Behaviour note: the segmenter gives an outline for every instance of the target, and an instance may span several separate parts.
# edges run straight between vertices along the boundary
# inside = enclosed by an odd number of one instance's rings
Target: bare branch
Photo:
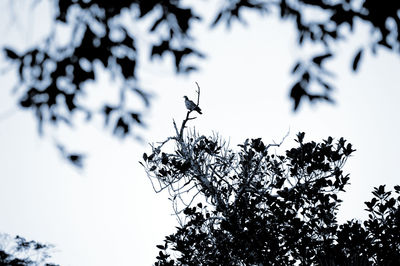
[[[195,82],[197,86],[198,90],[197,91],[198,96],[197,99],[197,104],[195,105],[199,106],[200,96],[200,87],[198,83],[196,82]]]
[[[180,127],[179,134],[179,139],[183,140],[183,132],[186,126],[186,123],[191,120],[198,118],[196,117],[190,117],[190,114],[195,110],[189,110],[187,113],[186,117],[182,122],[181,129]],[[197,104],[195,105],[199,106],[200,96],[200,87],[196,81],[197,88],[198,88],[196,92],[198,96],[197,99]],[[176,124],[174,124],[175,126],[176,128]]]
[[[284,140],[289,136],[290,132],[290,127],[286,135],[284,136],[279,144],[275,143],[271,144],[268,144],[265,149],[266,152],[270,147],[274,146],[279,147],[283,144]]]

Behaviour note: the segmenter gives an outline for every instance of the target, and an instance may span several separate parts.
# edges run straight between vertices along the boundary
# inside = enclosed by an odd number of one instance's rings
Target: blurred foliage
[[[167,0],[125,1],[66,0],[54,2],[56,12],[53,29],[44,41],[23,51],[18,51],[12,47],[4,47],[3,51],[18,69],[19,82],[18,86],[22,95],[19,101],[20,107],[31,110],[36,116],[41,130],[44,123],[56,125],[61,122],[72,126],[75,113],[80,112],[85,114],[89,121],[94,113],[100,113],[104,118],[105,123],[116,136],[123,137],[133,134],[133,127],[144,125],[143,118],[144,110],[125,104],[125,99],[130,95],[137,97],[148,107],[150,103],[149,93],[139,85],[138,68],[138,58],[142,53],[137,44],[138,39],[145,37],[151,52],[151,58],[169,56],[173,58],[173,63],[177,73],[188,73],[197,69],[195,64],[188,63],[187,57],[205,57],[194,45],[195,39],[190,32],[195,22],[199,22],[203,19],[195,11],[194,1]],[[290,97],[295,111],[305,99],[312,101],[320,100],[332,102],[331,93],[333,86],[327,79],[332,74],[324,68],[325,62],[335,56],[331,46],[352,33],[354,26],[357,22],[368,25],[371,29],[371,40],[356,51],[351,66],[355,72],[359,67],[362,56],[366,49],[371,49],[375,53],[378,47],[383,47],[398,52],[400,38],[399,31],[400,21],[399,17],[400,1],[350,0],[280,0],[276,1],[260,0],[222,0],[219,7],[214,9],[215,17],[210,26],[222,24],[231,25],[233,21],[245,22],[244,10],[254,11],[269,15],[277,15],[283,20],[291,20],[297,29],[299,46],[307,42],[324,47],[325,52],[319,52],[308,60],[295,62],[292,73],[296,79],[290,90]],[[99,110],[91,110],[85,98],[85,85],[99,78],[95,70],[95,64],[99,64],[112,73],[122,84],[119,103],[105,102]],[[129,23],[138,23],[148,18],[150,22],[147,32],[148,36],[140,36],[131,29]],[[66,43],[61,44],[56,38],[64,28],[70,29],[71,35]],[[317,16],[306,14],[310,12],[318,12]],[[130,21],[126,24],[126,16]]]
[[[24,238],[19,236],[12,238],[6,234],[0,234],[0,265],[17,266],[38,265],[53,266],[57,265],[52,263],[47,262],[50,257],[49,252],[53,247],[52,245],[44,244],[34,241],[28,241]]]
[[[294,104],[294,110],[298,109],[300,103],[305,99],[312,101],[319,100],[333,102],[331,92],[334,86],[326,80],[333,75],[323,67],[323,63],[334,56],[332,46],[343,40],[352,33],[356,23],[367,24],[370,28],[371,39],[356,51],[351,66],[353,71],[358,70],[361,58],[366,49],[370,49],[374,55],[379,47],[383,47],[398,53],[400,49],[400,1],[350,0],[284,0],[274,1],[252,0],[225,0],[225,7],[217,11],[217,15],[212,25],[216,25],[223,20],[229,26],[233,20],[244,21],[242,10],[248,9],[270,14],[270,11],[276,11],[282,20],[290,20],[294,22],[298,35],[298,44],[302,45],[308,42],[322,45],[326,51],[321,54],[316,54],[308,60],[295,62],[292,73],[297,79],[290,91],[290,97]],[[319,87],[321,92],[312,92],[312,87]]]
[[[162,56],[166,53],[172,53],[175,59],[175,66],[178,73],[187,72],[195,68],[182,63],[186,56],[195,54],[201,56],[203,55],[188,44],[190,23],[199,19],[191,9],[181,7],[180,1],[59,1],[56,6],[58,10],[55,19],[55,26],[45,41],[25,51],[19,52],[10,47],[3,48],[7,56],[18,66],[19,80],[19,89],[25,90],[19,103],[21,107],[32,110],[39,121],[40,129],[44,123],[56,124],[60,122],[72,125],[74,112],[83,112],[89,121],[92,117],[93,112],[100,112],[104,116],[105,124],[112,126],[114,134],[121,137],[127,136],[134,125],[143,125],[141,110],[129,109],[124,103],[129,94],[139,97],[147,107],[150,103],[149,94],[137,85],[137,63],[139,54],[136,44],[136,38],[123,21],[122,14],[125,10],[129,10],[131,18],[138,21],[143,19],[146,15],[152,12],[161,11],[161,17],[156,20],[149,32],[154,32],[164,24],[167,28],[167,34],[161,42],[151,43],[152,49],[152,56]],[[91,110],[85,103],[85,84],[96,79],[95,64],[100,64],[122,81],[121,95],[119,104],[104,103],[101,110]],[[66,44],[60,44],[56,37],[62,26],[70,28],[72,33]]]

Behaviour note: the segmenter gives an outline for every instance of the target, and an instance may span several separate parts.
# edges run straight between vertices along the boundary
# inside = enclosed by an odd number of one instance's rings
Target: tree
[[[17,266],[30,265],[37,265],[56,266],[56,264],[51,263],[47,262],[50,257],[49,252],[53,247],[52,245],[44,244],[34,241],[27,241],[24,237],[17,236],[14,238],[6,234],[0,234],[0,264],[3,265]]]
[[[208,137],[186,128],[186,123],[196,118],[190,116],[192,111],[188,111],[179,129],[174,121],[175,135],[156,145],[152,145],[151,155],[144,154],[142,163],[157,193],[167,189],[180,225],[176,232],[166,237],[163,244],[157,246],[160,250],[156,265],[292,265],[300,263],[300,265],[398,265],[400,261],[400,186],[394,187],[398,197],[391,197],[391,192],[385,190],[385,185],[374,189],[372,201],[365,203],[370,216],[364,223],[354,220],[339,225],[336,219],[337,211],[341,201],[338,195],[349,182],[349,175],[343,173],[342,167],[354,151],[352,145],[342,138],[336,141],[329,137],[321,142],[304,142],[305,133],[298,133],[296,140],[298,146],[286,151],[284,155],[273,154],[271,147],[279,147],[282,143],[265,145],[261,139],[246,139],[238,151],[231,150],[222,138],[216,135]]]
[[[203,18],[195,12],[194,1],[185,3],[179,0],[117,1],[95,1],[75,0],[54,2],[55,11],[54,24],[48,36],[40,43],[21,51],[11,47],[4,47],[5,54],[13,62],[19,77],[18,87],[22,91],[19,100],[20,107],[35,113],[40,130],[44,124],[56,125],[61,122],[72,125],[78,112],[84,113],[89,121],[94,114],[100,113],[104,118],[105,124],[111,127],[114,135],[122,137],[132,134],[132,127],[143,125],[143,112],[136,106],[128,107],[125,100],[129,94],[138,97],[149,107],[150,102],[149,94],[140,85],[138,74],[139,60],[143,53],[137,43],[137,39],[149,37],[136,34],[132,28],[131,22],[137,25],[149,17],[151,22],[146,34],[150,35],[151,58],[172,56],[176,73],[187,73],[196,70],[196,65],[187,61],[191,56],[202,58],[203,54],[194,45],[194,39],[191,32],[194,22],[199,23]],[[215,11],[215,17],[211,25],[213,27],[223,23],[230,26],[234,20],[245,22],[243,11],[248,10],[275,15],[294,22],[298,35],[298,43],[302,45],[307,42],[313,43],[319,51],[308,60],[295,62],[292,72],[296,79],[289,93],[296,111],[303,99],[333,101],[330,93],[333,86],[327,79],[331,73],[324,68],[324,62],[335,56],[334,45],[352,34],[354,25],[358,23],[369,25],[373,34],[370,42],[356,51],[352,64],[352,70],[357,70],[363,54],[369,48],[374,54],[378,48],[383,47],[398,52],[400,41],[399,29],[400,25],[399,13],[400,5],[397,1],[387,1],[383,3],[372,0],[357,1],[353,0],[325,1],[304,0],[280,1],[244,0],[225,0]],[[121,95],[119,103],[110,102],[100,103],[101,108],[97,109],[90,108],[85,97],[85,85],[98,77],[95,67],[101,67],[115,74],[121,84]],[[70,30],[66,42],[60,42],[56,37]],[[320,86],[320,92],[315,93],[311,92],[311,87]],[[311,17],[305,14],[310,11],[319,13]]]

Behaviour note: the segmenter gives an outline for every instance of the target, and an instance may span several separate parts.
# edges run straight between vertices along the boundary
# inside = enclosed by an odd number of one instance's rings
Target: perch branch
[[[191,120],[198,118],[196,117],[190,117],[191,112],[194,112],[190,110],[187,113],[186,117],[182,122],[182,124],[179,133],[178,137],[182,142],[183,140],[183,133],[185,126],[186,128],[186,123]],[[198,95],[197,100],[197,104],[195,105],[199,106],[200,94],[200,87],[196,81],[197,88],[198,88],[196,92]],[[176,127],[175,123],[174,126]]]

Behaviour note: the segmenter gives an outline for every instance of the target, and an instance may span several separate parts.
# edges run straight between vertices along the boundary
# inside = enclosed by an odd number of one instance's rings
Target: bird
[[[200,114],[202,114],[201,110],[193,101],[189,100],[187,96],[182,97],[185,98],[185,102],[186,108],[190,111],[196,111]]]

